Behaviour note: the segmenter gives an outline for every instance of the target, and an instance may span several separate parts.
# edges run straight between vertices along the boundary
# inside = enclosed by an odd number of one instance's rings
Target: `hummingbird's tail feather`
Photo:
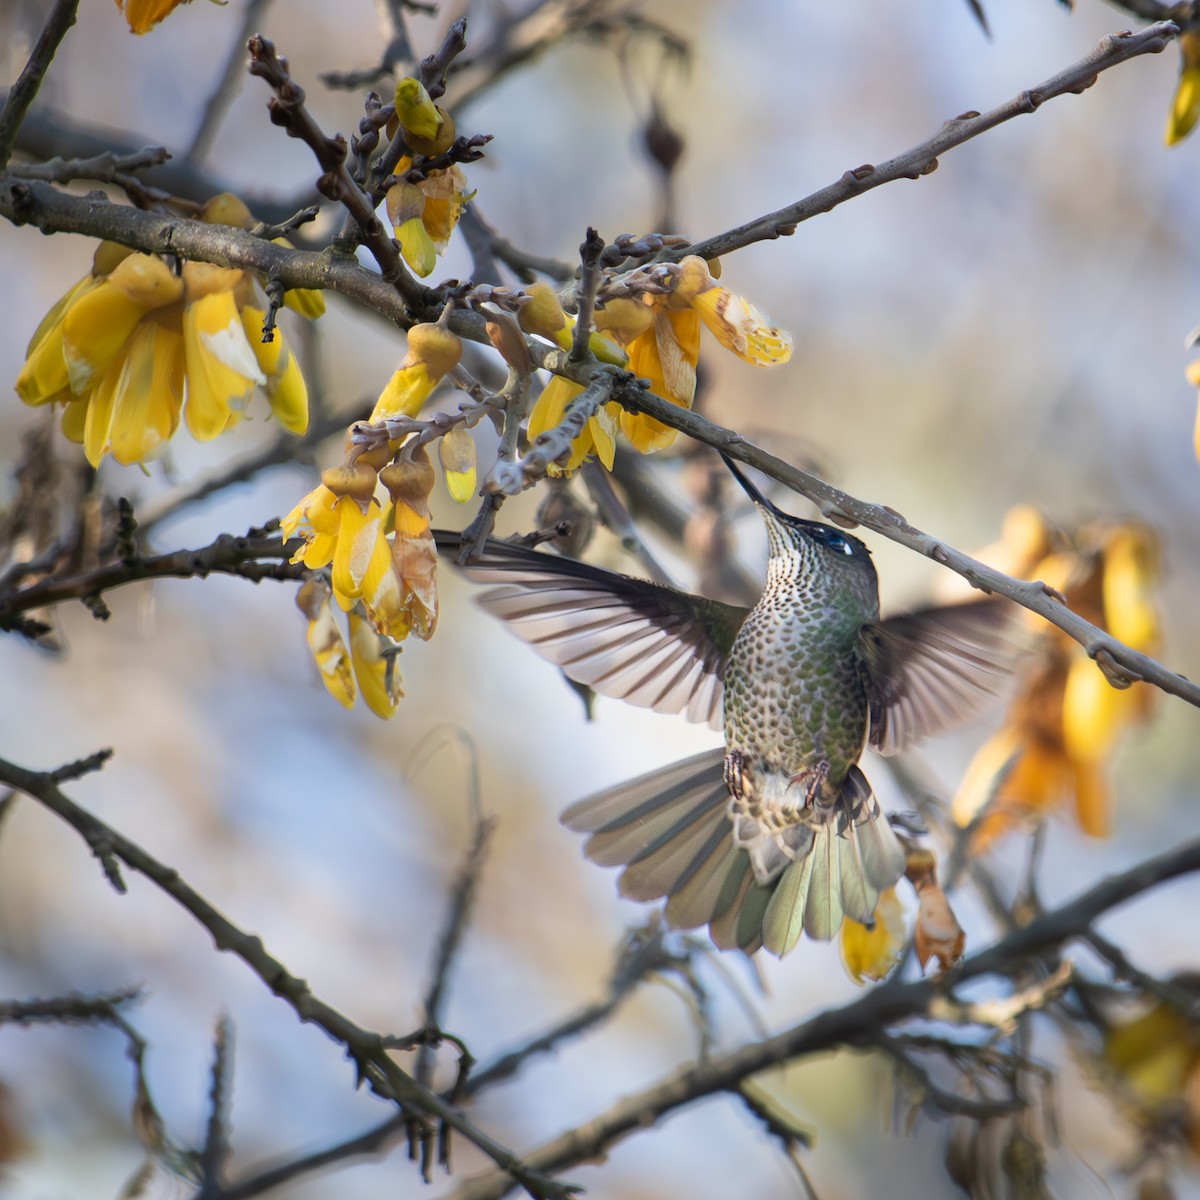
[[[716,749],[658,770],[578,802],[566,810],[561,819],[567,827],[590,835],[585,845],[586,856],[604,866],[625,866],[618,883],[622,895],[642,902],[666,897],[665,917],[675,928],[694,928],[708,924],[713,941],[721,949],[739,948],[750,954],[762,944],[779,956],[790,950],[802,935],[828,941],[847,917],[870,922],[882,888],[894,884],[904,869],[904,852],[860,771],[852,767],[837,808],[826,821],[802,824],[804,839],[790,839],[805,852],[791,854],[773,878],[758,883],[747,848],[735,841],[722,750]],[[778,839],[781,833],[763,833],[763,838]]]
[[[622,895],[644,901],[667,897],[665,916],[676,928],[694,928],[709,923],[715,944],[723,948],[741,948],[751,953],[760,944],[761,914],[772,888],[755,886],[747,854],[734,843],[728,814],[729,794],[723,774],[724,750],[717,748],[587,798],[569,807],[560,818],[568,828],[591,834],[584,847],[588,857],[602,865],[626,865],[618,883]]]

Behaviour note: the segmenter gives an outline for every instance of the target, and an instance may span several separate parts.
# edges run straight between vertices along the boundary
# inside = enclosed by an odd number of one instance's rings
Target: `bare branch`
[[[265,579],[298,580],[306,577],[308,568],[286,561],[294,547],[285,544],[275,537],[239,537],[222,535],[209,545],[197,550],[181,550],[163,554],[122,560],[64,577],[48,577],[6,596],[0,596],[0,629],[15,628],[14,618],[31,609],[68,600],[96,597],[109,590],[134,582],[151,579],[205,577],[210,574],[234,575],[256,582]]]
[[[537,1171],[556,1172],[597,1157],[626,1134],[651,1125],[664,1116],[709,1095],[733,1089],[758,1072],[819,1051],[867,1044],[877,1031],[926,1013],[933,999],[965,981],[987,975],[1006,974],[1017,964],[1085,934],[1093,922],[1106,911],[1171,879],[1200,870],[1200,838],[1103,881],[1060,908],[1050,912],[965,961],[940,978],[882,984],[846,1006],[821,1013],[785,1031],[722,1056],[681,1068],[660,1082],[623,1099],[601,1115],[570,1130],[526,1155],[524,1161]],[[466,1182],[453,1193],[453,1200],[496,1200],[511,1191],[511,1180],[502,1172],[493,1171]]]
[[[0,758],[0,781],[35,799],[77,831],[94,851],[99,845],[131,869],[146,877],[190,914],[210,934],[217,949],[239,957],[273,993],[289,1005],[302,1022],[314,1024],[344,1046],[359,1075],[377,1095],[412,1113],[424,1114],[454,1128],[535,1196],[567,1200],[569,1191],[528,1167],[513,1153],[479,1129],[457,1109],[404,1072],[387,1053],[384,1037],[361,1027],[314,995],[305,981],[291,974],[283,964],[269,953],[259,937],[244,932],[186,883],[177,870],[169,867],[68,798],[56,785],[54,773],[34,772]]]
[[[11,156],[18,132],[28,110],[36,96],[46,72],[65,35],[75,22],[79,0],[56,0],[49,16],[35,44],[29,59],[8,95],[3,109],[0,113],[0,169],[6,167]]]
[[[969,112],[946,122],[938,132],[912,149],[877,165],[867,164],[846,172],[840,180],[784,208],[665,256],[675,259],[693,253],[709,260],[755,243],[793,234],[799,224],[877,187],[901,179],[917,179],[936,170],[940,155],[1015,117],[1036,111],[1045,101],[1065,94],[1078,94],[1093,84],[1100,73],[1139,55],[1160,53],[1179,33],[1179,27],[1169,21],[1161,21],[1135,33],[1124,32],[1106,36],[1091,53],[1077,63],[986,113]]]

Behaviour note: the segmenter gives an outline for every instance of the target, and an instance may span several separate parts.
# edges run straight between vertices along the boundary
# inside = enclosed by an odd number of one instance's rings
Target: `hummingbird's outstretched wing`
[[[573,680],[588,685],[601,694],[665,713],[683,713],[690,720],[722,728],[723,680],[728,651],[749,610],[704,599],[567,558],[499,541],[488,541],[481,558],[462,568],[476,582],[497,584],[477,597],[479,605],[504,620],[514,633]],[[458,535],[434,533],[442,546],[458,546]]]
[[[861,658],[868,689],[871,746],[885,754],[892,754],[916,740],[945,731],[974,717],[992,696],[1000,692],[1022,653],[1014,635],[1014,617],[1020,610],[1006,599],[990,598],[895,616],[863,628],[860,641]]]
[[[904,852],[859,770],[854,767],[846,785],[853,795],[829,820],[795,827],[806,835],[767,881],[757,882],[747,849],[736,843],[728,811],[730,795],[724,779],[724,750],[717,748],[619,785],[571,805],[560,818],[568,828],[589,834],[584,853],[601,866],[625,866],[618,882],[622,895],[640,902],[666,897],[665,915],[671,926],[688,929],[707,924],[718,948],[753,952],[761,945],[780,957],[793,948],[803,932],[817,939],[831,939],[847,916],[869,924],[883,888],[893,885],[904,870]]]

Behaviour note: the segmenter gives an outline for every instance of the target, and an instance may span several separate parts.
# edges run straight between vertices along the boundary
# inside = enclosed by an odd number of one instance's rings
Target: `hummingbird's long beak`
[[[734,460],[723,452],[719,452],[722,460],[743,489],[755,504],[765,509],[775,517],[788,523],[794,524],[801,519],[784,512],[762,494],[737,465]]]

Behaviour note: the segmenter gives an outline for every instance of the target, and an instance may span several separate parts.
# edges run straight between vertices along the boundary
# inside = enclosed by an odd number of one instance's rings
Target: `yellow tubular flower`
[[[276,327],[273,340],[269,342],[262,341],[262,325],[265,315],[264,310],[247,305],[240,310],[244,331],[266,380],[266,390],[273,415],[288,432],[299,435],[307,432],[309,421],[308,397],[306,384],[297,362],[280,329]]]
[[[331,577],[335,599],[347,612],[364,593],[364,580],[377,577],[390,552],[383,531],[383,511],[374,496],[377,474],[368,466],[360,463],[328,469],[322,474],[322,482],[336,498],[331,508],[337,520],[336,540],[333,548]]]
[[[399,415],[415,416],[441,379],[456,367],[462,354],[461,340],[448,329],[436,323],[414,325],[408,332],[408,345],[405,357],[380,396],[370,418],[372,422]]]
[[[1016,825],[1040,821],[1065,800],[1073,804],[1080,828],[1090,836],[1108,837],[1113,817],[1107,766],[1125,730],[1147,718],[1154,692],[1139,682],[1126,689],[1114,688],[1080,645],[1039,619],[1040,635],[1035,657],[1000,729],[981,747],[967,771],[953,801],[952,816],[961,827],[977,821],[971,849],[978,852]],[[1016,564],[1015,573],[1044,580],[1064,593],[1072,609],[1136,649],[1154,653],[1161,637],[1153,597],[1159,571],[1155,537],[1139,524],[1084,528],[1071,543],[1021,509],[1005,521],[1005,540],[983,554],[984,561]]]
[[[266,385],[266,377],[260,369],[238,312],[233,290],[241,281],[242,273],[207,264],[188,262],[183,269],[186,298],[183,326],[188,392],[185,417],[191,434],[200,442],[219,436],[244,410],[255,385]]]
[[[388,719],[393,715],[403,694],[399,684],[399,673],[383,653],[382,641],[369,622],[353,609],[348,615],[351,658],[363,699],[371,710],[382,719]]]
[[[628,345],[628,368],[635,376],[650,380],[650,391],[682,408],[690,408],[694,398],[696,377],[695,368],[699,354],[700,318],[696,312],[687,310],[656,312],[652,326]],[[621,428],[628,441],[641,453],[648,453],[669,447],[677,437],[677,431],[654,418],[643,414],[623,411],[620,418]]]
[[[1179,41],[1182,56],[1181,73],[1168,118],[1164,139],[1166,145],[1171,146],[1181,141],[1192,131],[1200,117],[1200,30],[1188,29],[1181,34]]]
[[[435,481],[434,472],[424,447],[419,447],[408,461],[401,461],[383,469],[379,477],[393,498],[393,520],[395,531],[391,548],[394,571],[401,584],[398,606],[379,616],[427,640],[437,627],[438,599],[436,581],[437,552],[431,531],[428,498]]]

